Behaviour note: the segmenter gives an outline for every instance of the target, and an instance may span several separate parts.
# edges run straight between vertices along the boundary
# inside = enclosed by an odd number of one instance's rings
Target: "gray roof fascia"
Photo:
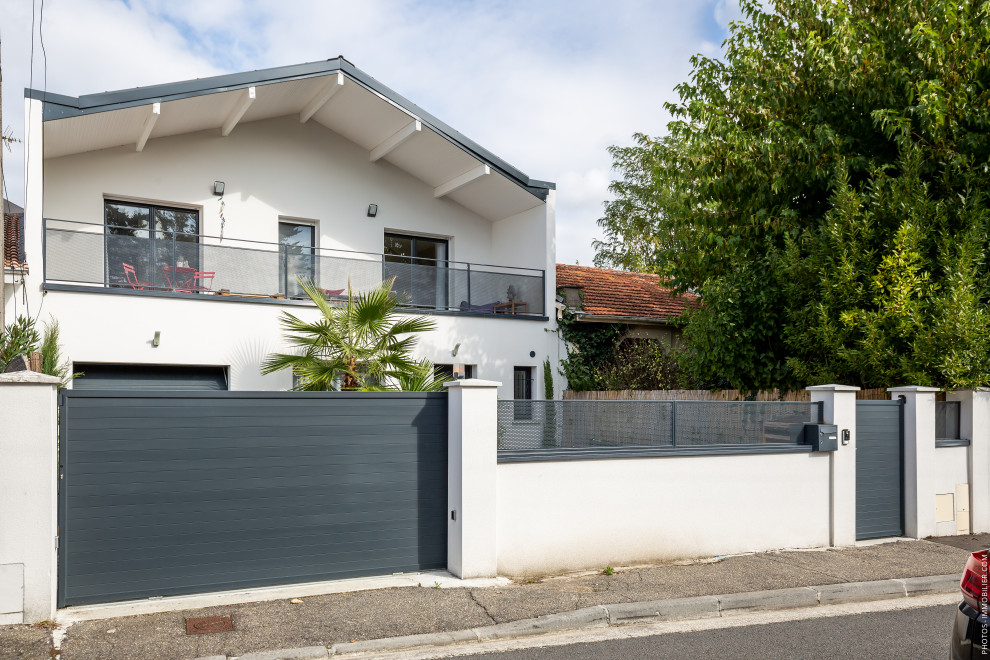
[[[30,88],[25,89],[25,97],[43,102],[43,122],[149,104],[153,102],[164,102],[246,88],[252,86],[321,76],[340,71],[369,90],[382,96],[417,117],[433,130],[464,150],[490,166],[538,198],[545,201],[549,190],[556,188],[555,183],[533,179],[358,68],[342,57],[329,60],[150,86],[72,97]]]
[[[577,320],[580,321],[600,323],[612,323],[645,324],[669,326],[676,327],[684,322],[678,317],[646,317],[611,315],[606,315],[594,314],[581,311],[579,312],[574,312]]]

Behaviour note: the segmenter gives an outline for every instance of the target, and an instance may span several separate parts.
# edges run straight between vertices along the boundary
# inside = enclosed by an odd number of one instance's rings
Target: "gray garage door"
[[[857,401],[856,408],[856,538],[865,539],[898,536],[903,534],[903,403],[899,401]]]
[[[81,374],[74,379],[72,386],[75,390],[107,389],[126,390],[173,390],[177,391],[198,390],[228,390],[226,368],[221,366],[183,366],[128,364],[74,363],[73,372]]]
[[[447,407],[446,393],[139,392],[80,390],[61,394],[59,606],[439,568],[446,567]]]

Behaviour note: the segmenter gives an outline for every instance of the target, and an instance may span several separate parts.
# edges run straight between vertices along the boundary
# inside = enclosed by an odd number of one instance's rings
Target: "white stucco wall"
[[[31,315],[60,321],[67,358],[72,361],[230,366],[232,389],[285,389],[292,383],[289,374],[261,377],[257,366],[268,351],[283,349],[277,318],[282,308],[304,316],[311,308],[245,302],[186,300],[56,291],[42,295],[42,217],[102,224],[105,199],[137,200],[200,209],[201,232],[209,237],[220,234],[219,199],[211,193],[214,180],[225,181],[225,237],[277,243],[279,218],[300,219],[317,224],[318,247],[381,253],[386,230],[449,239],[451,260],[524,267],[547,270],[546,299],[553,319],[554,196],[530,210],[493,223],[447,198],[434,198],[433,188],[385,161],[370,162],[367,151],[314,122],[300,124],[296,116],[240,124],[228,138],[213,130],[152,140],[138,153],[132,145],[43,160],[42,169],[40,102],[27,101],[27,116],[32,130],[30,175],[26,199],[35,202],[26,217],[27,246],[32,269],[26,288]],[[535,396],[542,396],[542,362],[548,355],[556,363],[557,345],[548,331],[555,323],[501,318],[464,318],[436,315],[437,331],[422,337],[416,354],[436,362],[478,365],[477,377],[503,382],[499,397],[512,398],[512,366],[534,366]],[[158,349],[150,343],[156,329],[163,333]],[[367,217],[367,207],[378,204],[377,217]],[[457,357],[450,353],[459,342]]]
[[[277,390],[291,387],[291,375],[286,372],[261,377],[258,365],[270,352],[288,350],[278,320],[283,309],[302,318],[316,318],[315,307],[204,299],[198,300],[54,291],[46,293],[42,318],[58,318],[63,334],[64,355],[72,362],[199,365],[229,366],[231,390]],[[432,317],[438,329],[421,335],[414,355],[440,363],[455,362],[478,365],[476,377],[500,381],[499,398],[512,398],[513,366],[534,366],[536,375],[545,356],[553,347],[553,334],[544,331],[545,323],[509,318],[461,318],[437,315]],[[151,345],[156,330],[161,332],[159,347]],[[450,355],[456,344],[460,344],[456,358]]]
[[[453,260],[492,263],[492,224],[447,198],[434,199],[432,188],[384,161],[369,162],[367,151],[316,123],[301,124],[295,116],[242,124],[227,138],[215,130],[151,140],[143,152],[136,152],[131,145],[46,160],[44,164],[44,210],[46,217],[102,224],[104,197],[145,200],[202,208],[202,234],[220,235],[219,198],[211,194],[214,180],[225,181],[225,237],[277,243],[279,216],[318,222],[321,247],[381,253],[385,229],[450,237]],[[542,225],[520,240],[534,240],[541,236]],[[367,206],[378,203],[377,217],[366,217]],[[534,255],[533,267],[543,267],[543,255]]]
[[[943,494],[952,494],[954,507],[957,516],[964,514],[968,516],[971,509],[968,502],[964,503],[965,511],[960,511],[960,502],[955,501],[957,491],[956,487],[960,484],[968,484],[969,460],[969,447],[936,447],[933,474],[934,492],[936,496]],[[953,535],[957,533],[957,523],[954,521],[936,522],[936,535]],[[934,508],[934,499],[931,504]]]
[[[816,547],[829,545],[829,462],[828,455],[799,454],[757,455],[703,456],[569,461],[498,464],[497,471],[497,534],[499,574],[518,576],[680,558],[707,556],[790,547]]]

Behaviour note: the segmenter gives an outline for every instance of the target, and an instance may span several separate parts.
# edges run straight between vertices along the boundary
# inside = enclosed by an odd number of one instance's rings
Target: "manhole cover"
[[[186,618],[186,635],[215,633],[233,631],[233,624],[230,616],[216,616],[212,617]]]

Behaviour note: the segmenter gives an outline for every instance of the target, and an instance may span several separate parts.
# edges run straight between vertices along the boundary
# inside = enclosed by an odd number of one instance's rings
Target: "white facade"
[[[532,367],[537,398],[542,395],[542,362],[557,362],[552,302],[554,298],[554,190],[547,183],[543,199],[485,160],[423,119],[341,73],[250,87],[250,93],[223,88],[189,98],[145,99],[136,105],[53,120],[41,100],[27,99],[26,248],[32,268],[24,286],[8,287],[7,316],[28,311],[42,320],[53,318],[60,322],[66,356],[74,363],[100,363],[221,366],[228,368],[230,389],[287,389],[292,385],[289,372],[261,377],[258,364],[268,353],[286,349],[277,317],[285,310],[303,317],[317,314],[312,306],[266,298],[186,297],[91,286],[73,288],[46,286],[41,259],[48,248],[47,276],[51,284],[54,259],[91,260],[89,271],[102,279],[103,263],[44,237],[43,217],[50,228],[103,233],[105,200],[142,202],[198,211],[202,245],[221,245],[221,199],[213,194],[213,181],[224,181],[224,239],[268,242],[264,249],[277,250],[279,221],[313,224],[318,248],[366,253],[342,256],[381,261],[385,232],[446,239],[449,260],[502,267],[522,267],[545,273],[541,300],[530,304],[550,308],[542,314],[459,315],[456,311],[432,315],[438,330],[421,336],[415,355],[442,364],[475,365],[474,377],[501,381],[500,398],[513,398],[513,367]],[[340,90],[305,121],[301,120],[327,90],[325,79]],[[249,109],[223,133],[245,103]],[[370,203],[378,206],[375,218],[367,214]],[[343,277],[333,288],[347,287]]]

